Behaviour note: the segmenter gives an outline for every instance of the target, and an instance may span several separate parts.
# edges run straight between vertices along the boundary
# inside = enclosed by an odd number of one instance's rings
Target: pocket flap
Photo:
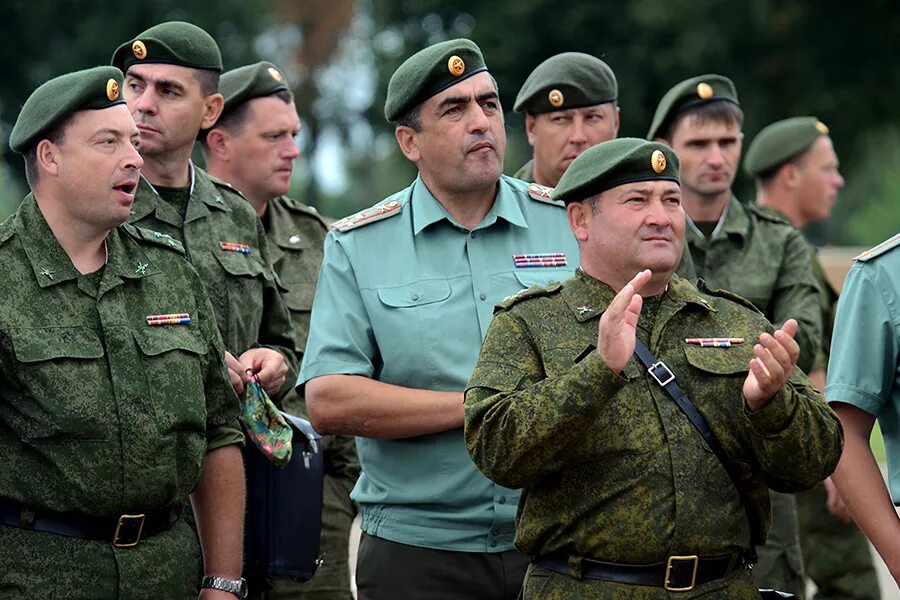
[[[556,268],[532,268],[528,269],[516,269],[514,272],[516,278],[525,289],[536,285],[544,287],[553,282],[560,282],[572,276],[572,270]]]
[[[743,344],[732,346],[727,348],[703,347],[685,344],[684,351],[690,365],[704,371],[719,374],[733,374],[749,372],[749,362],[753,357],[753,344],[748,341]]]
[[[95,359],[104,357],[104,348],[100,339],[95,332],[85,327],[57,327],[53,328],[38,328],[11,330],[7,332],[12,342],[17,360],[26,363],[38,362],[62,358]]]
[[[377,291],[380,301],[387,306],[396,307],[414,307],[442,301],[449,298],[451,291],[450,284],[445,280],[428,280],[402,286],[387,288],[381,288]]]
[[[287,291],[283,293],[288,308],[293,311],[307,311],[311,310],[316,288],[316,283],[296,283],[286,287]]]
[[[173,350],[182,350],[198,354],[206,354],[208,347],[197,327],[192,325],[169,325],[153,327],[148,326],[135,332],[135,337],[139,347],[145,355],[154,356]]]
[[[213,253],[226,272],[232,275],[254,277],[265,275],[269,279],[268,270],[264,262],[260,259],[256,248],[251,248],[251,253],[247,254],[227,251],[216,248]]]

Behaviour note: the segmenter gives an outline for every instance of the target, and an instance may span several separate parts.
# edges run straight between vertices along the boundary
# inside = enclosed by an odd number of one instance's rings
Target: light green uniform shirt
[[[844,402],[855,406],[876,417],[884,437],[888,466],[888,480],[894,505],[900,505],[900,251],[896,250],[900,242],[900,235],[880,247],[880,254],[854,262],[845,280],[838,304],[828,368],[825,395],[830,402]]]
[[[529,197],[525,183],[502,176],[493,207],[472,232],[457,224],[417,177],[411,186],[386,199],[380,206],[400,205],[387,217],[343,231],[332,230],[326,238],[325,255],[313,306],[310,335],[298,384],[328,374],[354,374],[410,388],[462,392],[471,374],[496,303],[529,286],[567,278],[579,262],[578,248],[562,207]],[[493,484],[476,469],[465,447],[462,428],[431,435],[395,440],[356,438],[363,472],[351,496],[361,504],[362,529],[371,535],[411,545],[471,552],[498,552],[512,549],[518,492]],[[566,266],[516,268],[514,254],[559,253],[566,255]]]

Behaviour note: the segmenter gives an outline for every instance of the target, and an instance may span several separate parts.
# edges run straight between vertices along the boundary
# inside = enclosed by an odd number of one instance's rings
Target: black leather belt
[[[119,548],[135,547],[141,540],[170,529],[180,515],[181,505],[147,513],[103,517],[73,513],[60,513],[47,511],[35,512],[33,520],[27,518],[30,511],[27,511],[23,520],[23,508],[19,503],[5,499],[0,499],[0,524],[82,539],[106,541]]]
[[[573,561],[576,565],[580,562],[580,578],[601,580],[633,585],[662,587],[672,592],[689,591],[696,586],[727,576],[743,565],[743,561],[738,554],[707,558],[701,558],[694,555],[684,556],[670,556],[666,562],[638,565],[612,563],[583,558]],[[564,574],[574,575],[569,559],[562,557],[543,557],[534,561],[549,570]]]

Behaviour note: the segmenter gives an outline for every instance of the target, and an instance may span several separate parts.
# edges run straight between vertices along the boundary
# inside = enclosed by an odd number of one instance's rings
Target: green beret
[[[751,177],[755,177],[787,162],[794,157],[806,151],[816,139],[829,133],[827,126],[816,118],[810,116],[785,119],[771,124],[760,131],[749,146],[744,163],[746,173]]]
[[[514,106],[515,112],[542,113],[601,104],[616,100],[618,91],[617,81],[613,71],[604,61],[587,54],[576,52],[566,52],[554,56],[546,60],[536,67],[528,77],[517,95]]]
[[[437,94],[462,81],[476,74],[487,71],[481,51],[475,43],[467,39],[455,39],[432,45],[414,54],[401,64],[391,77],[388,87],[384,111],[387,121],[394,123],[410,110]]]
[[[706,74],[680,82],[668,91],[663,97],[657,107],[647,137],[652,140],[662,133],[666,126],[679,114],[704,104],[712,102],[727,101],[739,106],[737,91],[732,81],[724,76],[713,74]]]
[[[113,54],[111,64],[126,72],[133,64],[148,63],[161,63],[222,72],[223,68],[220,51],[214,39],[205,31],[199,27],[190,23],[179,21],[172,21],[156,25],[143,32],[133,39],[122,44]]]
[[[121,93],[123,78],[121,70],[111,66],[98,66],[90,69],[69,73],[47,81],[36,89],[25,102],[12,130],[9,141],[10,147],[15,152],[23,154],[43,138],[41,137],[73,113],[80,110],[98,110],[125,103]]]
[[[585,151],[572,162],[562,177],[552,194],[553,199],[567,203],[581,201],[609,189],[633,182],[664,180],[679,183],[679,161],[675,152],[667,145],[636,138],[619,138],[593,146]]]
[[[223,74],[220,79],[219,90],[224,98],[224,107],[222,116],[248,101],[260,97],[270,96],[280,91],[289,91],[289,87],[283,74],[273,63],[262,61],[257,63],[240,67],[229,71]]]

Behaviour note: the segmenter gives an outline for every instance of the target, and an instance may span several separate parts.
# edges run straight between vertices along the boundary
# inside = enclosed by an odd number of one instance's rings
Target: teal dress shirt
[[[579,262],[579,251],[561,204],[529,195],[526,183],[502,176],[494,204],[480,224],[471,231],[458,224],[428,190],[422,179],[355,217],[361,223],[340,232],[340,221],[326,238],[324,260],[313,305],[309,337],[298,385],[318,376],[333,374],[359,375],[408,388],[463,392],[474,367],[496,303],[525,288],[568,278]],[[477,470],[465,448],[462,428],[430,435],[396,440],[356,438],[362,473],[351,496],[361,506],[361,528],[371,535],[409,545],[469,552],[498,552],[512,549],[518,492],[492,483]],[[566,265],[522,267],[515,255],[564,253]]]

